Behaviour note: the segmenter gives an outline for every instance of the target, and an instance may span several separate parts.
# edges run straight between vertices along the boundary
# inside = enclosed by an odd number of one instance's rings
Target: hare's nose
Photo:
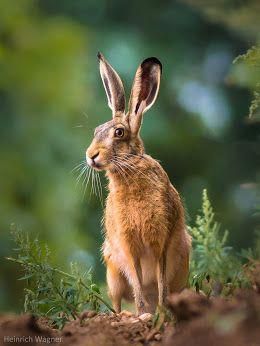
[[[95,161],[96,157],[97,158],[99,154],[99,152],[95,154],[90,157],[91,160]]]
[[[91,153],[89,156],[86,152],[86,157],[88,165],[94,167],[96,164],[95,159],[99,156],[99,152],[97,152],[94,154]]]

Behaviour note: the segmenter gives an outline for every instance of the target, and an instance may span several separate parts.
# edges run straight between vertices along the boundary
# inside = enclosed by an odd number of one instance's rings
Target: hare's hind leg
[[[120,271],[114,264],[113,262],[109,261],[107,261],[107,275],[106,273],[108,287],[109,295],[112,301],[112,304],[114,309],[118,314],[121,310],[121,302],[122,298],[125,294],[127,289],[127,284],[126,279]]]
[[[163,306],[165,303],[165,301],[167,293],[167,289],[166,270],[166,251],[164,251],[162,255],[158,261],[157,266],[157,273],[158,293],[158,304],[159,306]]]

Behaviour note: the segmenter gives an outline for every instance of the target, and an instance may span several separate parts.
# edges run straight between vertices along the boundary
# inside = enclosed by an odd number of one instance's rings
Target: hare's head
[[[98,170],[109,170],[113,169],[114,163],[123,156],[128,155],[141,155],[144,151],[143,143],[140,137],[139,132],[142,122],[143,114],[152,106],[156,99],[159,89],[162,66],[159,60],[153,57],[145,59],[138,68],[134,80],[129,103],[128,112],[126,112],[126,104],[124,88],[121,79],[115,71],[100,53],[98,55],[100,66],[100,72],[101,76],[108,100],[108,104],[112,111],[112,120],[109,121],[99,126],[95,129],[93,141],[86,151],[86,158],[89,165]]]

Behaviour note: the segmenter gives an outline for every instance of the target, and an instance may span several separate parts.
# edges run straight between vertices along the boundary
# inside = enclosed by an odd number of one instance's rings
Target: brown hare
[[[159,89],[162,66],[159,60],[154,57],[144,60],[138,68],[134,79],[127,113],[124,88],[121,80],[117,73],[105,59],[103,55],[98,53],[100,72],[113,118],[109,121],[95,129],[94,138],[86,153],[87,163],[96,170],[105,170],[109,183],[109,193],[107,198],[104,218],[105,236],[103,247],[103,255],[107,268],[107,282],[111,299],[116,312],[120,312],[122,298],[130,299],[134,297],[137,314],[155,311],[157,305],[162,306],[165,302],[166,294],[182,290],[186,285],[189,267],[190,237],[186,230],[183,207],[179,194],[172,185],[165,171],[157,161],[145,153],[144,145],[140,137],[140,129],[144,114],[155,102]]]

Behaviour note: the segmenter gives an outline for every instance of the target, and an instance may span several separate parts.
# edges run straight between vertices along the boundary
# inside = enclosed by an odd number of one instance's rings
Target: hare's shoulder
[[[159,160],[155,159],[149,155],[145,154],[144,156],[143,154],[143,160],[140,160],[138,165],[137,166],[138,170],[143,172],[146,176],[150,176],[154,178],[155,180],[159,181],[166,186],[169,181],[168,175],[167,174]]]

